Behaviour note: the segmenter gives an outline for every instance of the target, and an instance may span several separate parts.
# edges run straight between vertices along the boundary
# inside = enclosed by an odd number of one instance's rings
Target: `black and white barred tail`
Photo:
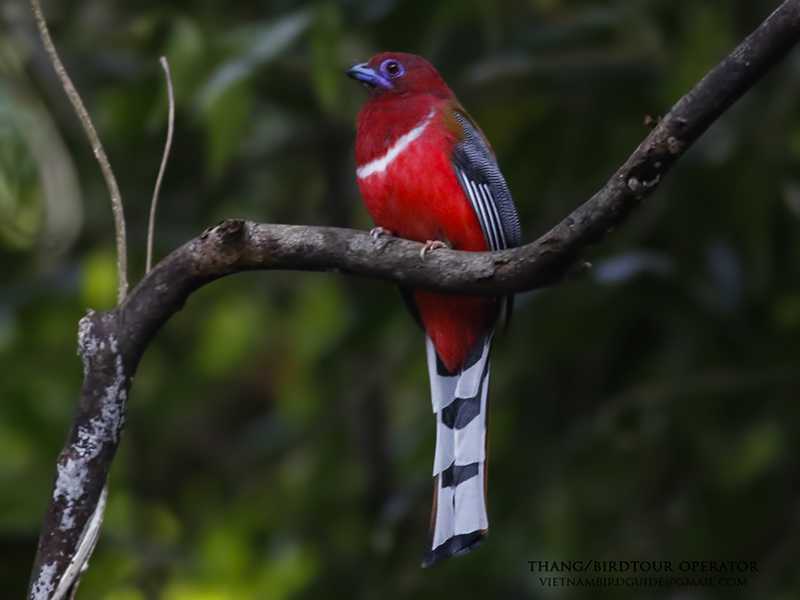
[[[436,446],[434,464],[434,497],[428,548],[421,563],[424,568],[444,558],[465,553],[479,545],[489,530],[486,503],[487,418],[488,412],[489,356],[491,333],[480,338],[475,346],[468,354],[462,369],[455,373],[449,372],[437,356],[430,337],[425,336],[433,407],[436,418]]]

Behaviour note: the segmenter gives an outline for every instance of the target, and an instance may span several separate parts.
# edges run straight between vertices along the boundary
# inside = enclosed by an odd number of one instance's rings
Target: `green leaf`
[[[252,102],[252,94],[248,82],[241,81],[236,85],[227,88],[221,95],[215,96],[214,101],[206,106],[203,115],[207,139],[206,158],[208,166],[209,174],[212,179],[220,175],[237,150],[249,117],[249,113]]]
[[[210,377],[224,377],[243,367],[255,344],[262,337],[260,313],[248,297],[237,296],[218,302],[201,324],[201,334],[196,347],[194,361],[199,371]]]
[[[296,597],[297,593],[307,586],[318,570],[317,562],[312,554],[301,546],[293,545],[288,545],[283,547],[277,559],[264,566],[258,587],[259,592],[258,597],[279,599]]]
[[[67,249],[75,239],[81,226],[82,212],[80,193],[71,158],[43,105],[23,81],[0,79],[0,238],[16,248],[27,249],[38,245],[38,249],[55,254]]]
[[[783,450],[784,442],[782,430],[773,422],[767,422],[754,427],[744,438],[736,449],[728,455],[720,470],[720,477],[723,483],[733,486],[739,486],[747,483],[774,463]]]
[[[204,65],[204,54],[205,40],[202,32],[194,21],[184,16],[175,20],[167,46],[164,53],[168,60],[173,84],[176,103],[180,103],[182,99],[189,97],[189,92],[196,89],[196,81],[200,71]],[[163,104],[166,108],[166,96]]]
[[[337,5],[331,2],[325,2],[315,6],[313,13],[313,23],[310,30],[310,42],[312,54],[312,77],[317,98],[321,107],[327,112],[332,112],[338,104],[340,87],[343,80],[338,53],[341,35],[341,17]]]
[[[301,11],[277,20],[238,29],[227,36],[228,43],[239,48],[239,52],[234,57],[220,65],[199,92],[199,100],[202,107],[208,107],[231,88],[252,75],[254,71],[275,58],[292,44],[309,27],[310,17],[306,11]]]
[[[115,306],[116,302],[118,284],[117,279],[117,262],[115,249],[108,247],[96,249],[85,257],[81,274],[81,288],[82,300],[85,306],[97,310],[103,310]]]

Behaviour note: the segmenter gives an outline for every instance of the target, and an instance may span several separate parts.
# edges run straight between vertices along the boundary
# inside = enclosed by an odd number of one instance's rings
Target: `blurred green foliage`
[[[86,600],[222,600],[248,598],[794,598],[800,595],[797,442],[800,430],[800,54],[794,53],[707,132],[630,222],[590,254],[595,267],[589,276],[519,298],[512,328],[495,343],[492,382],[490,536],[481,549],[427,570],[418,568],[428,529],[434,435],[422,338],[391,286],[331,274],[250,273],[217,282],[197,292],[148,349],[133,385],[126,431],[111,477],[105,529],[78,596]],[[158,56],[169,57],[176,93],[176,135],[158,210],[155,256],[160,257],[223,218],[369,228],[353,177],[354,120],[364,93],[342,75],[347,66],[388,48],[424,54],[436,65],[490,138],[520,210],[526,240],[532,241],[600,187],[647,133],[643,118],[662,114],[778,4],[777,0],[353,0],[306,2],[64,0],[44,5],[61,56],[96,121],[123,191],[131,249],[131,281],[142,276],[147,215],[166,130],[167,101]],[[100,171],[37,39],[26,2],[6,0],[0,8],[0,585],[4,599],[22,597],[54,475],[54,463],[72,420],[83,372],[75,351],[76,324],[86,309],[112,308],[116,287],[112,218]],[[745,588],[543,588],[527,560],[758,560]]]

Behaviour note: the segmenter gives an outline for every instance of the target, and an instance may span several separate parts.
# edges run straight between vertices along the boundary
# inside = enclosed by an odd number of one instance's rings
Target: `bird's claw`
[[[382,236],[391,236],[393,235],[391,231],[385,228],[378,226],[370,230],[369,235],[375,240]]]
[[[420,259],[424,261],[425,259],[425,255],[430,251],[437,248],[448,248],[447,244],[441,241],[437,240],[428,240],[423,246],[420,252]]]

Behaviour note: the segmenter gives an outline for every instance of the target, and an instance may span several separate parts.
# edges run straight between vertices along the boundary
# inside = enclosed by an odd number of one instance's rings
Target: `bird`
[[[362,199],[376,226],[372,233],[376,236],[387,234],[423,243],[421,259],[437,248],[482,252],[519,246],[521,237],[519,219],[510,193],[488,140],[434,67],[424,58],[408,53],[384,52],[350,68],[347,74],[365,87],[368,96],[357,118],[355,152],[357,182]],[[434,455],[434,493],[428,544],[422,560],[423,568],[451,556],[464,554],[478,546],[489,532],[486,501],[489,356],[493,333],[505,303],[509,314],[513,297],[460,297],[401,287],[401,293],[410,311],[425,331],[432,409],[436,419],[436,445]]]

